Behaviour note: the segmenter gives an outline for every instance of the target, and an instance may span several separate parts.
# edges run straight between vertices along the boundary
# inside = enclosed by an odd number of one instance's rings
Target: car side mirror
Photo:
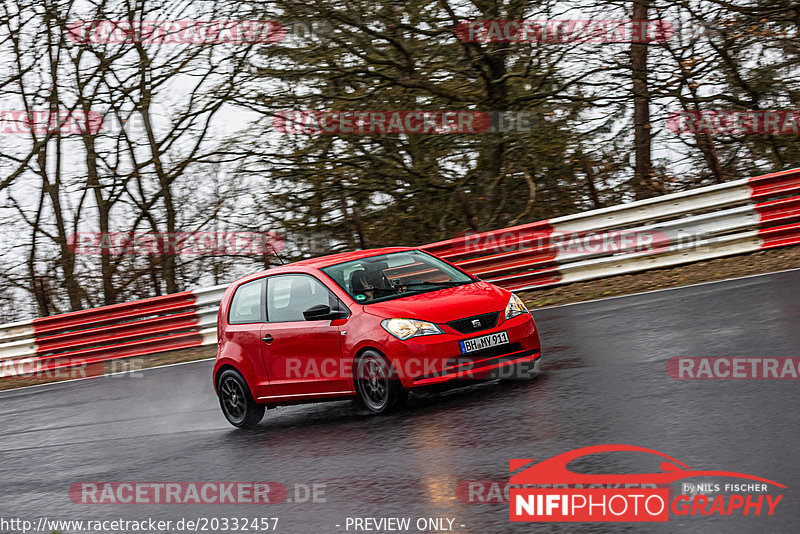
[[[332,320],[347,317],[347,312],[340,310],[331,310],[330,306],[322,304],[311,307],[304,311],[303,315],[306,321],[323,320]]]

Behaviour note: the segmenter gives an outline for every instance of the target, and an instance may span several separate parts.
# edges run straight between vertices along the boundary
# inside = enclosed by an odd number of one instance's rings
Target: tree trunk
[[[633,111],[634,131],[634,171],[633,186],[637,200],[654,196],[661,192],[655,181],[651,157],[651,130],[650,119],[647,58],[648,52],[648,44],[633,42],[630,50],[634,107]],[[651,0],[633,0],[633,20],[639,22],[647,21]],[[641,33],[643,38],[645,32],[643,27]]]

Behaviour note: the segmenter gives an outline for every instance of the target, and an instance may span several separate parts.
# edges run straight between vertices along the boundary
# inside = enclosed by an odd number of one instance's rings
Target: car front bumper
[[[462,334],[448,328],[444,334],[424,336],[394,343],[388,352],[392,355],[392,363],[404,387],[410,389],[441,384],[452,381],[477,380],[505,377],[512,378],[516,369],[522,364],[536,362],[541,356],[540,340],[532,314],[526,313],[508,320],[502,320],[495,327],[467,334]],[[507,332],[509,343],[463,354],[460,345],[461,341],[476,338],[503,331]]]

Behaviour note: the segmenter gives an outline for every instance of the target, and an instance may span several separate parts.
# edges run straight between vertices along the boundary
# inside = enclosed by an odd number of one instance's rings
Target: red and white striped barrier
[[[446,259],[487,280],[513,290],[522,290],[605,277],[800,243],[800,168],[753,178],[745,179],[499,230],[460,237],[420,247]]]
[[[596,210],[478,234],[464,236],[419,247],[455,263],[486,280],[516,291],[599,278],[796,244],[800,242],[800,168]],[[44,371],[216,343],[216,313],[226,285],[191,291],[20,322],[0,325],[0,377],[24,373],[32,364]]]
[[[216,318],[219,304],[226,285],[201,289],[19,322],[0,326],[0,377],[43,373],[57,369],[80,366],[123,358],[127,358],[216,343]]]

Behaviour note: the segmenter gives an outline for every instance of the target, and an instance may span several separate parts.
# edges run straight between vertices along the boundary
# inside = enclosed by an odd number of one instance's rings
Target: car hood
[[[364,305],[363,309],[369,313],[384,318],[409,318],[441,323],[485,313],[504,310],[510,298],[510,293],[487,282],[479,281],[470,284],[410,295],[405,297]]]

